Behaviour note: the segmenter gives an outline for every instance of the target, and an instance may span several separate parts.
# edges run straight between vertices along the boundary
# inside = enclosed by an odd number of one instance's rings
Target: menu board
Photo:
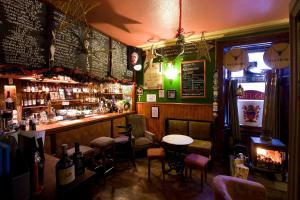
[[[144,71],[144,89],[163,89],[163,76],[161,63],[160,62],[158,63],[154,63],[150,66],[148,67],[146,71]]]
[[[128,79],[132,79],[133,73],[132,71],[127,70],[127,46],[117,41],[113,40],[111,40],[112,44],[111,43],[112,48],[111,71],[111,76],[119,80]]]
[[[181,67],[181,97],[184,98],[205,98],[206,96],[206,65],[205,60],[196,60],[192,61],[182,62]]]
[[[30,68],[35,68],[47,67],[48,63],[48,55],[47,26],[46,22],[47,20],[47,9],[45,5],[37,0],[24,0],[20,1],[8,0],[0,0],[0,63],[21,65]]]
[[[84,28],[81,24],[72,22],[71,20],[66,18],[64,14],[54,10],[53,13],[53,26],[52,31],[54,35],[53,43],[55,47],[54,61],[53,66],[60,67],[75,69],[79,69],[82,71],[86,71],[87,63],[87,57],[83,49],[83,40]],[[59,28],[63,22],[66,24],[63,28]]]
[[[89,40],[90,42],[90,46],[88,60],[89,60],[90,68],[91,75],[95,76],[98,78],[104,78],[108,73],[109,59],[110,49],[109,51],[110,45],[110,38],[94,30],[92,30],[91,33]]]
[[[55,48],[54,62],[54,66],[63,67],[72,69],[76,69],[82,72],[89,73],[89,74],[98,78],[104,78],[107,74],[108,70],[109,58],[109,37],[102,34],[82,23],[73,21],[68,18],[63,14],[57,11],[53,11],[53,15],[54,21],[53,28],[55,36],[54,42]],[[65,24],[63,28],[59,28],[63,22]]]

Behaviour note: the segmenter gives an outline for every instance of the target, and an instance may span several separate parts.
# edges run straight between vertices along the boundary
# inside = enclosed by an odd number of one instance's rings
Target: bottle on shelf
[[[66,187],[75,181],[75,167],[72,159],[69,158],[67,152],[67,144],[64,144],[60,147],[62,147],[62,158],[57,162],[56,167],[56,184],[58,189],[62,189]]]
[[[28,93],[28,98],[27,99],[28,103],[27,104],[28,106],[32,106],[32,100],[31,96],[33,95],[29,94]]]
[[[30,93],[31,89],[31,88],[28,82],[27,83],[26,88],[26,92],[29,93]]]
[[[80,146],[78,142],[76,142],[74,146],[75,146],[75,151],[73,155],[73,159],[75,166],[75,173],[76,177],[83,175],[85,171],[84,161],[84,157],[82,152],[80,150]]]
[[[7,95],[5,101],[6,109],[9,110],[14,110],[15,108],[14,100],[13,100],[11,96],[10,91],[7,91]]]

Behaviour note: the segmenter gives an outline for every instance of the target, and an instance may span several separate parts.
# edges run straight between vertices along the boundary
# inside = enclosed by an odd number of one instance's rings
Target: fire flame
[[[268,150],[261,148],[257,148],[256,151],[257,155],[257,159],[265,162],[272,162],[278,164],[282,164],[283,159],[283,155],[284,153],[278,151],[272,150]]]

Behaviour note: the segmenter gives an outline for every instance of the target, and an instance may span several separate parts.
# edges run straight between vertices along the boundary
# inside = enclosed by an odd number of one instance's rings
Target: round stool
[[[90,142],[90,146],[95,149],[95,154],[100,156],[102,161],[102,164],[104,168],[104,175],[110,171],[114,169],[114,163],[115,143],[113,138],[109,137],[100,137],[95,139]],[[107,160],[109,160],[108,152],[110,151],[111,153],[111,157],[112,165],[108,167],[108,163]]]
[[[190,170],[190,176],[191,178],[192,169],[200,169],[201,173],[201,192],[203,188],[203,174],[204,172],[205,180],[206,182],[207,180],[207,164],[209,160],[207,157],[197,154],[195,154],[193,153],[186,156],[184,161],[185,163],[185,175],[187,178],[187,172],[189,168]]]
[[[165,156],[165,152],[163,148],[148,148],[147,150],[148,166],[148,180],[150,180],[150,164],[151,160],[156,159],[160,160],[162,164],[162,168],[163,180],[165,180],[165,162],[164,160]]]
[[[84,157],[84,161],[85,167],[92,168],[94,160],[95,153],[93,148],[89,147],[90,146],[79,145],[80,153],[81,151]],[[68,157],[72,157],[75,152],[75,148],[74,147],[67,150]]]

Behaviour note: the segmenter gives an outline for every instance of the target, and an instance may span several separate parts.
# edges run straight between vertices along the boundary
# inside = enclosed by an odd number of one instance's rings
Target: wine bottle
[[[10,95],[10,93],[11,92],[7,91],[7,96],[5,100],[6,108],[8,110],[14,110],[15,109],[15,105],[13,100]]]
[[[75,181],[75,167],[72,159],[69,158],[67,152],[67,144],[64,144],[60,147],[62,147],[62,158],[57,162],[56,167],[56,181],[57,189],[62,189],[66,187]]]
[[[76,142],[75,145],[75,151],[73,155],[73,159],[75,166],[75,173],[76,177],[83,175],[85,171],[84,161],[84,157],[82,153],[81,151],[80,153],[80,146],[78,142]]]

